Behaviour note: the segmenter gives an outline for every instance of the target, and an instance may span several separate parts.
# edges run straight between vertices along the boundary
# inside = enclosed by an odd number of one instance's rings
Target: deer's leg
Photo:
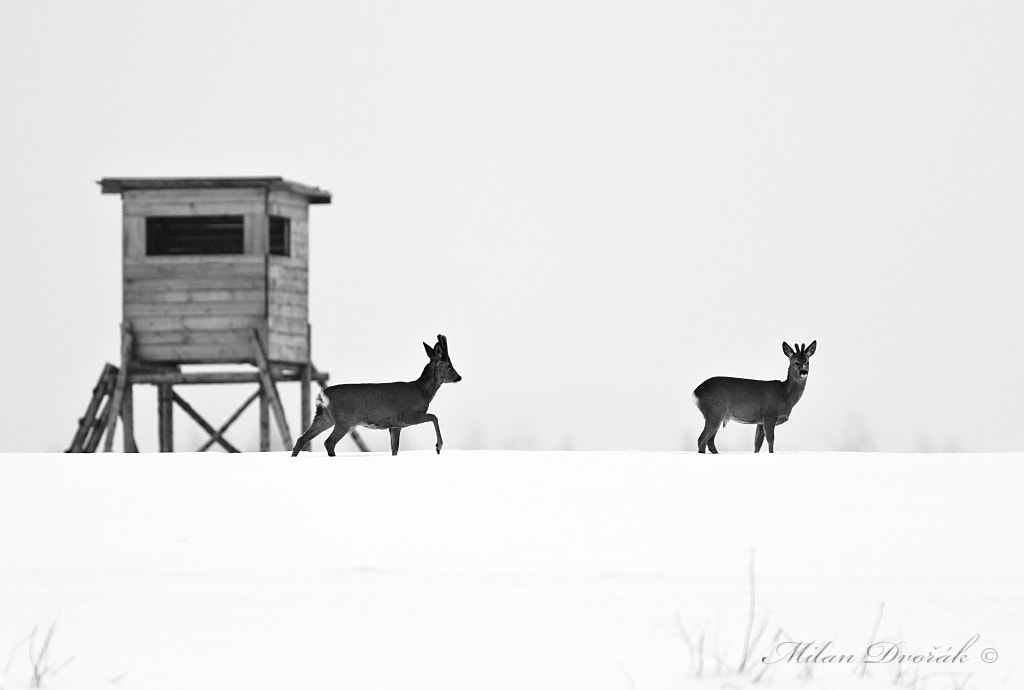
[[[325,441],[325,446],[328,456],[333,457],[335,456],[335,446],[352,428],[352,426],[340,421],[336,423],[334,428],[329,436]]]
[[[756,453],[760,452],[762,445],[764,440],[765,434],[764,426],[761,424],[757,424],[755,433],[754,448],[754,452]]]
[[[717,454],[718,449],[715,445],[715,436],[722,425],[723,418],[711,411],[706,412],[701,408],[699,413],[705,417],[705,427],[697,438],[697,452],[703,452],[706,448]]]
[[[719,426],[721,420],[717,420],[712,416],[707,416],[705,426],[698,439],[698,453],[705,453],[706,449],[710,448],[711,452],[717,454],[717,449],[715,448],[713,440]]]
[[[698,438],[698,452],[702,454],[706,452],[708,438],[711,434],[710,423],[706,418],[705,426]]]
[[[303,433],[296,442],[292,450],[292,457],[297,456],[301,449],[310,441],[333,424],[334,421],[329,412],[322,407],[318,407],[315,415],[309,427]]]
[[[391,452],[393,456],[397,455],[399,447],[399,441],[400,437],[401,427],[391,427],[389,429],[391,444]]]
[[[427,422],[428,421],[432,422],[435,429],[436,439],[436,452],[440,454],[443,443],[438,421],[437,417],[430,413],[424,413],[410,420],[409,421],[409,425],[415,425]]]
[[[774,438],[775,420],[765,420],[763,427],[765,437],[768,443],[769,453],[774,453]]]

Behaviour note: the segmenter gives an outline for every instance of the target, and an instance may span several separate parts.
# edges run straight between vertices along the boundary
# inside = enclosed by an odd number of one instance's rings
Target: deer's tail
[[[327,416],[332,416],[329,409],[330,401],[324,390],[321,390],[318,394],[315,400],[315,410],[314,417]]]

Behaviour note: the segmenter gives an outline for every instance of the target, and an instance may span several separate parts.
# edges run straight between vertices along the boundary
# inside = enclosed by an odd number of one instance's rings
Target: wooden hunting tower
[[[151,384],[158,388],[161,451],[173,450],[171,410],[175,402],[212,436],[203,449],[217,442],[229,450],[235,450],[222,436],[225,430],[255,398],[261,401],[260,447],[269,448],[269,411],[273,413],[286,448],[292,443],[276,387],[279,381],[302,381],[302,427],[309,422],[309,385],[314,379],[324,386],[328,375],[315,371],[311,361],[308,309],[309,205],[331,203],[330,192],[277,177],[223,177],[219,178],[107,178],[100,180],[101,192],[121,194],[123,210],[123,303],[121,368],[107,365],[70,450],[95,450],[102,435],[107,432],[106,450],[110,449],[118,415],[124,420],[125,451],[135,450],[132,422],[132,385]],[[259,383],[259,388],[223,427],[215,431],[172,389],[176,384]],[[252,364],[255,371],[182,371],[182,365]],[[98,412],[106,395],[106,407]]]

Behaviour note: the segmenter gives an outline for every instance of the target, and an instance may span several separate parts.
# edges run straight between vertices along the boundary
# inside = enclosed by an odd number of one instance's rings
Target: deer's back
[[[406,419],[426,412],[429,402],[415,384],[410,382],[343,384],[327,387],[323,392],[329,402],[329,410],[336,421],[343,421],[349,424],[378,429],[406,426]]]

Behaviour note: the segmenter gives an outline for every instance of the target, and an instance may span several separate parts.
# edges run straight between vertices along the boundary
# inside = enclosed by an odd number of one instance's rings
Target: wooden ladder
[[[95,452],[103,435],[112,407],[114,390],[117,382],[119,371],[118,367],[108,363],[104,367],[97,383],[93,389],[92,397],[88,405],[84,416],[79,419],[79,426],[70,446],[66,452]]]
[[[128,374],[133,342],[132,334],[127,324],[122,324],[121,368],[108,363],[104,366],[84,416],[79,419],[79,426],[70,446],[66,452],[96,452],[105,432],[106,436],[103,450],[109,453],[112,449],[118,416],[125,420],[125,449],[129,452],[138,452],[135,442],[131,421],[131,391],[128,382]]]

